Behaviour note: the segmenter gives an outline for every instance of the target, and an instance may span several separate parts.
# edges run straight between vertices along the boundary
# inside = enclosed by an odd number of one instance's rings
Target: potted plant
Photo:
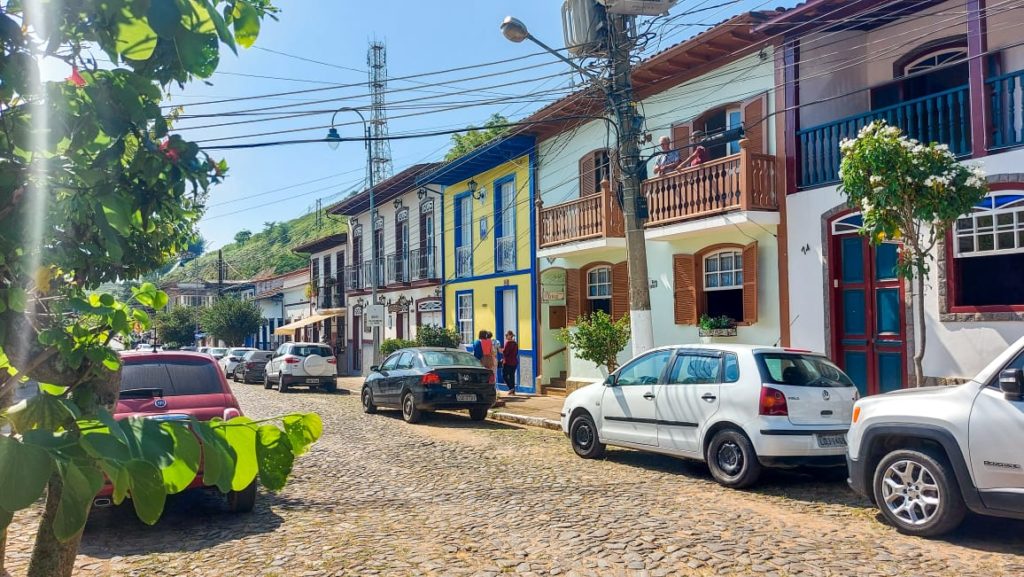
[[[703,313],[698,322],[698,335],[704,343],[710,342],[714,337],[735,337],[737,333],[735,322],[733,319],[725,315],[713,317]]]

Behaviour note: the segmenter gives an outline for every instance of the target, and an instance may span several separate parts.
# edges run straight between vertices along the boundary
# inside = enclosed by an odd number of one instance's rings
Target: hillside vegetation
[[[317,229],[315,212],[289,221],[277,223],[264,222],[261,231],[252,230],[257,226],[246,227],[254,233],[243,243],[235,242],[222,247],[226,267],[225,279],[248,279],[258,276],[267,276],[287,272],[308,264],[308,257],[297,255],[291,251],[292,247],[317,238],[346,231],[348,224],[323,217]],[[217,277],[217,251],[213,250],[172,270],[162,278],[164,282],[176,282],[190,280],[202,280],[215,281]]]

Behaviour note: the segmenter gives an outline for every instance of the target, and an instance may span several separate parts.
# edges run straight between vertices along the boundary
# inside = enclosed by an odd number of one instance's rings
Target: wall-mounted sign
[[[408,311],[408,305],[405,305],[397,303],[392,304],[388,305],[388,313],[403,313]]]
[[[479,221],[480,235],[480,239],[486,239],[488,235],[487,217],[481,217]]]
[[[364,317],[366,326],[369,327],[382,327],[384,323],[385,312],[384,311],[384,305],[378,304],[368,305],[365,309]]]

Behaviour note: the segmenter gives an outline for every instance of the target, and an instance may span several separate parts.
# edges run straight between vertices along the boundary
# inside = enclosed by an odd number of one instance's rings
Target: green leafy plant
[[[504,134],[508,129],[502,125],[508,124],[508,119],[496,112],[485,122],[482,128],[471,127],[464,133],[456,133],[451,136],[452,147],[445,156],[445,161],[450,161],[458,158],[488,143]]]
[[[730,329],[735,327],[735,322],[731,317],[724,315],[713,317],[706,314],[702,314],[698,322],[699,329],[706,331],[726,329]]]
[[[416,342],[417,346],[445,347],[446,348],[459,348],[461,341],[461,335],[453,328],[448,328],[432,325],[425,325],[418,328]]]
[[[261,309],[251,301],[225,297],[215,300],[213,304],[200,310],[200,316],[203,329],[208,333],[225,342],[230,346],[237,346],[242,344],[247,336],[251,335],[258,330],[263,321]]]
[[[237,244],[242,245],[249,241],[252,237],[252,232],[246,229],[242,229],[234,235],[234,239]]]
[[[563,328],[556,337],[568,346],[576,356],[606,368],[609,373],[613,372],[618,366],[617,356],[628,344],[630,337],[630,328],[628,315],[613,321],[610,316],[602,311],[597,311],[591,314],[579,317],[574,328]]]
[[[417,346],[417,342],[415,341],[403,339],[385,339],[381,344],[380,349],[381,355],[385,357],[398,350]]]
[[[176,306],[167,311],[157,313],[154,319],[154,325],[156,329],[159,341],[166,346],[171,343],[181,344],[190,344],[194,342],[200,311],[194,307]]]
[[[909,281],[917,298],[916,315],[918,329],[915,333],[917,348],[914,357],[917,385],[924,384],[923,361],[926,344],[925,318],[923,302],[925,278],[928,274],[936,245],[960,216],[968,213],[989,191],[981,168],[962,165],[944,144],[924,144],[906,137],[898,128],[876,121],[862,129],[856,139],[844,140],[840,145],[842,156],[840,168],[841,188],[851,207],[859,209],[864,217],[861,232],[874,245],[889,242],[899,242],[898,274]],[[908,305],[913,307],[913,297]]]

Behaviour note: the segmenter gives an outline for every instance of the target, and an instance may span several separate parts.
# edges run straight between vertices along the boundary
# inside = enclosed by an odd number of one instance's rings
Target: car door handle
[[[713,401],[717,399],[717,396],[713,394],[709,393],[704,393],[706,394],[702,395],[701,399],[709,402]]]
[[[643,395],[643,397],[646,399],[651,400],[655,398],[655,396],[652,392],[648,392]]]

